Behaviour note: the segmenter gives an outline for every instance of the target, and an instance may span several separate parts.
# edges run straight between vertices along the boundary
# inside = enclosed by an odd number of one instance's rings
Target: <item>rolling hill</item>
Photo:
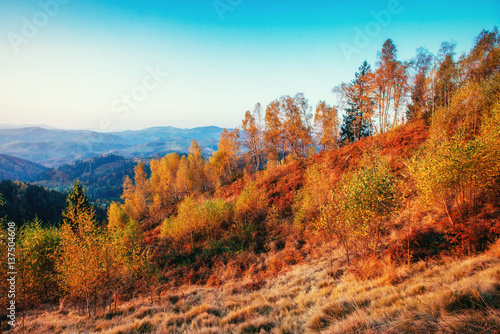
[[[54,167],[106,154],[114,154],[123,156],[127,158],[144,158],[161,156],[174,151],[182,153],[188,151],[192,139],[196,140],[204,149],[205,154],[210,154],[216,149],[222,128],[216,127],[202,127],[191,129],[182,129],[171,127],[157,127],[134,131],[126,131],[110,133],[105,133],[83,130],[68,130],[50,129],[39,127],[14,128],[8,127],[0,129],[0,153],[22,159],[30,160],[46,167]]]
[[[6,155],[0,153],[0,181],[5,180],[26,181],[30,181],[37,175],[41,173],[46,170],[46,167],[40,165],[30,161]]]

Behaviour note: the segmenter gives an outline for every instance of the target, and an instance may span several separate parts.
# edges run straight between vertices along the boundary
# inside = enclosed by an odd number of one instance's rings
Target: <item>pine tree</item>
[[[340,139],[341,143],[358,141],[362,138],[372,135],[373,131],[373,126],[371,120],[374,108],[374,101],[372,97],[372,85],[371,81],[373,76],[370,65],[365,60],[359,68],[359,72],[355,72],[355,79],[348,84],[344,83],[334,89],[340,96],[345,106],[346,113],[343,117],[343,122],[340,129]]]
[[[77,233],[77,235],[82,235],[96,223],[95,212],[86,195],[83,186],[78,182],[76,182],[73,188],[69,193],[66,200],[66,207],[61,216],[62,224],[66,224],[71,227],[71,229]]]

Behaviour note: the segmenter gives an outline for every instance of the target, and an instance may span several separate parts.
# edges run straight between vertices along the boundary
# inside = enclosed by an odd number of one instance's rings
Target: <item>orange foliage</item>
[[[265,189],[269,202],[269,207],[275,205],[280,213],[290,213],[293,204],[296,191],[303,185],[303,177],[305,168],[305,164],[301,161],[297,161],[284,166],[281,166],[265,172],[256,182],[259,188]]]

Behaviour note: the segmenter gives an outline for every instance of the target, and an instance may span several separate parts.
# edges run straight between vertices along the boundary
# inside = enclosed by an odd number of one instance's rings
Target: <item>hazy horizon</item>
[[[144,128],[140,127],[135,129],[131,129],[127,128],[121,129],[117,128],[113,130],[107,131],[102,131],[98,129],[78,128],[64,128],[56,127],[45,124],[8,124],[0,123],[0,130],[9,129],[35,128],[39,128],[51,130],[72,131],[94,131],[106,133],[110,133],[130,131],[141,131],[150,129],[155,128],[165,128],[170,127],[183,130],[189,130],[199,128],[204,128],[215,127],[223,129],[231,130],[235,128],[224,127],[216,125],[209,125],[188,127],[184,127],[168,125],[156,125],[144,127]]]

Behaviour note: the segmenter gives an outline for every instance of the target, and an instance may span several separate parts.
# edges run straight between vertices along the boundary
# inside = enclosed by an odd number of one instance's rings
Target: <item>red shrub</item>
[[[411,262],[416,262],[437,256],[443,251],[447,249],[445,235],[430,226],[419,226],[412,229],[410,233],[402,234],[400,239],[398,240],[387,249],[387,252],[392,262],[407,262],[409,258]]]
[[[446,238],[451,244],[455,245],[454,252],[459,255],[469,255],[478,252],[484,252],[490,244],[495,241],[498,236],[499,228],[498,229],[499,222],[496,220],[488,220],[473,218],[465,223],[458,223],[450,227],[450,231]]]

